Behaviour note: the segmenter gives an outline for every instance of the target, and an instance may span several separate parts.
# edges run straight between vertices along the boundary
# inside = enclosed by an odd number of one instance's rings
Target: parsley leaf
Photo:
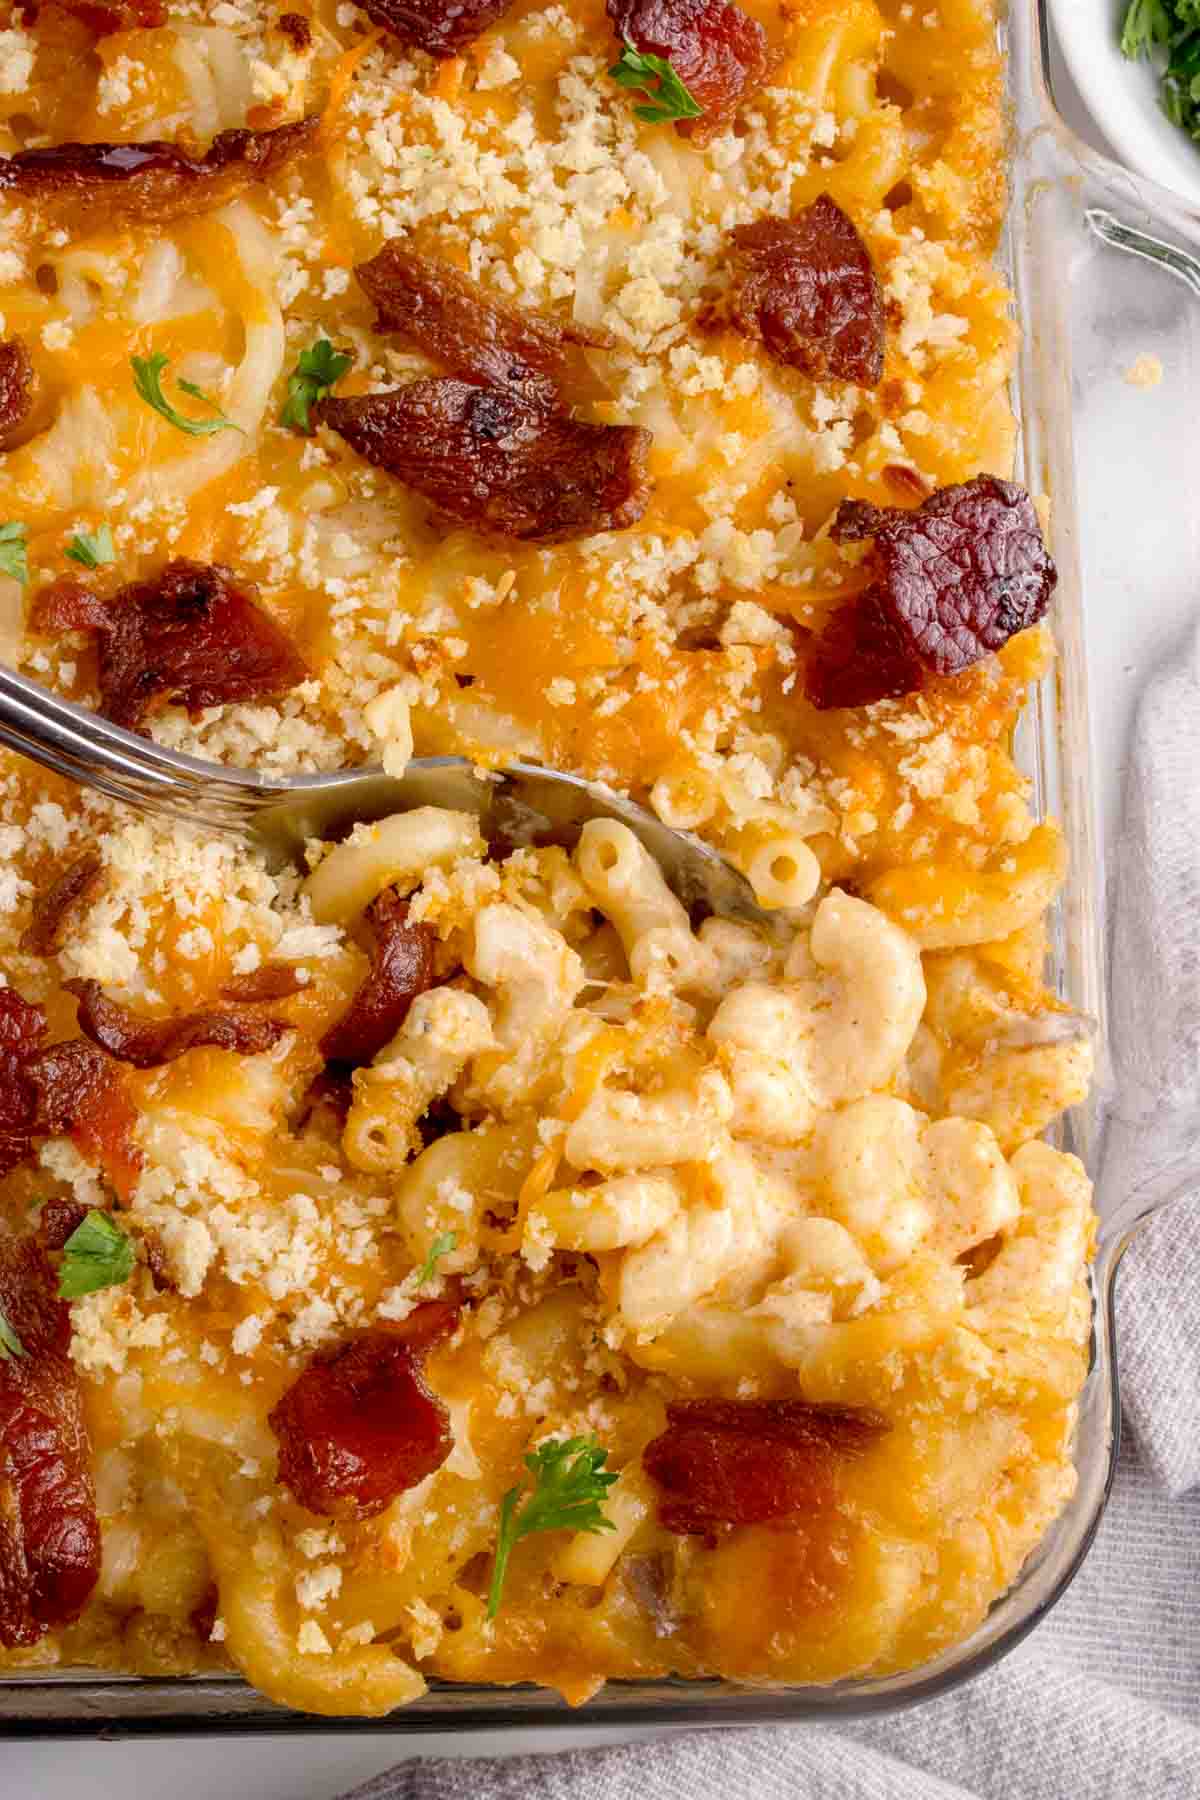
[[[618,1475],[602,1470],[608,1453],[594,1438],[577,1438],[549,1441],[525,1457],[525,1466],[534,1478],[533,1490],[524,1494],[521,1482],[506,1492],[501,1503],[499,1527],[487,1617],[494,1618],[499,1610],[509,1557],[514,1546],[525,1537],[538,1532],[562,1529],[595,1533],[615,1528],[615,1523],[604,1515],[600,1505]]]
[[[103,522],[94,533],[78,533],[73,535],[64,553],[66,557],[90,570],[115,561],[115,551],[110,526]]]
[[[626,39],[620,58],[608,71],[611,78],[624,88],[645,93],[647,103],[633,107],[635,116],[649,124],[699,117],[703,110],[674,71],[670,62],[651,53],[640,52]]]
[[[417,1273],[415,1285],[419,1288],[432,1281],[435,1275],[437,1262],[456,1248],[457,1238],[455,1231],[450,1231],[436,1238],[431,1246],[427,1256]]]
[[[58,1288],[58,1298],[69,1300],[126,1281],[133,1270],[135,1259],[133,1243],[114,1223],[106,1212],[92,1209],[66,1241]]]
[[[190,435],[201,436],[228,429],[243,430],[237,424],[220,413],[216,403],[193,383],[182,379],[178,383],[181,391],[214,409],[215,416],[207,419],[194,419],[181,414],[163,394],[161,380],[169,360],[165,353],[157,352],[145,358],[135,356],[131,358],[135,389],[140,397],[174,427]]]
[[[26,529],[25,523],[16,521],[0,523],[0,572],[24,585],[28,580]]]
[[[320,338],[309,348],[301,352],[295,370],[289,378],[287,399],[280,415],[280,423],[305,433],[311,433],[310,407],[327,393],[352,365],[353,355],[336,349],[328,338]]]
[[[1200,0],[1128,0],[1120,40],[1121,52],[1129,59],[1151,58],[1159,71],[1163,109],[1170,120],[1200,141]]]
[[[3,1312],[0,1310],[0,1360],[26,1357],[27,1353],[20,1339],[9,1323]]]

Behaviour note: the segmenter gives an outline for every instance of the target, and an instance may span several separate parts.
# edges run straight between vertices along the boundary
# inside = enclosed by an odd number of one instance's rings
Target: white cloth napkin
[[[1167,1168],[1189,1172],[1189,1150],[1196,1143],[1195,1188],[1147,1226],[1127,1254],[1118,1285],[1118,1341],[1128,1432],[1112,1500],[1092,1551],[1072,1589],[1024,1644],[992,1670],[944,1697],[899,1714],[839,1725],[697,1732],[606,1749],[500,1760],[414,1760],[364,1785],[348,1800],[571,1800],[1019,1800],[1183,1800],[1200,1796],[1200,634],[1183,659],[1154,680],[1139,709],[1114,881],[1111,959],[1113,1093],[1099,1195],[1105,1213]]]

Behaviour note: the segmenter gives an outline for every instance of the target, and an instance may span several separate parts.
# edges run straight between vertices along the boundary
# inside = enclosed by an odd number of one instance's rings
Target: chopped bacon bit
[[[430,1302],[416,1308],[399,1327],[364,1332],[331,1351],[317,1354],[269,1415],[268,1422],[280,1441],[279,1479],[309,1511],[337,1518],[366,1518],[378,1514],[399,1494],[415,1486],[442,1465],[454,1444],[447,1410],[427,1386],[422,1372],[425,1352],[455,1328],[459,1309],[448,1302]]]
[[[241,1009],[204,1011],[172,1018],[150,1020],[139,1016],[125,1005],[105,995],[99,981],[75,979],[64,984],[78,999],[78,1022],[82,1033],[114,1058],[144,1070],[173,1061],[194,1047],[215,1047],[249,1055],[267,1052],[290,1028],[286,1022]]]
[[[838,1462],[861,1455],[888,1427],[883,1417],[867,1409],[790,1400],[737,1402],[709,1399],[669,1404],[667,1429],[642,1452],[645,1470],[664,1492],[659,1521],[673,1533],[711,1536],[722,1526],[766,1523],[836,1504]]]
[[[36,899],[30,924],[23,938],[22,947],[33,954],[49,957],[61,949],[73,918],[95,899],[103,880],[103,866],[99,853],[89,849],[67,866],[46,892]]]
[[[328,1061],[358,1065],[370,1061],[400,1029],[414,999],[432,985],[436,934],[428,924],[408,924],[408,903],[393,888],[385,889],[367,909],[366,919],[374,934],[371,967],[342,1018],[325,1035],[319,1047]]]
[[[283,630],[254,601],[228,568],[181,559],[168,563],[154,580],[127,586],[106,600],[77,581],[60,581],[41,591],[33,605],[32,628],[47,635],[69,630],[93,631],[99,635],[99,680],[102,714],[121,726],[138,729],[147,715],[169,703],[181,704],[194,714],[209,706],[279,696],[305,679],[307,671]]]
[[[277,22],[278,31],[289,40],[294,50],[301,52],[307,51],[312,45],[313,35],[310,21],[302,15],[289,12],[281,14]]]
[[[156,1292],[171,1291],[176,1290],[176,1282],[171,1271],[165,1247],[159,1234],[154,1231],[143,1231],[143,1240],[147,1264]]]
[[[771,357],[819,381],[831,378],[874,387],[882,379],[884,356],[884,299],[869,253],[852,221],[826,193],[793,219],[765,218],[732,230],[733,276],[728,303],[732,320],[745,335],[761,339]]]
[[[556,407],[576,370],[564,346],[610,347],[608,335],[561,323],[533,308],[514,308],[496,299],[449,262],[417,254],[393,239],[371,260],[356,267],[357,280],[378,310],[377,329],[396,333],[455,375],[514,394],[532,405]]]
[[[369,17],[408,45],[415,46],[436,57],[445,58],[455,56],[498,21],[509,9],[514,0],[360,0]]]
[[[0,1361],[0,1645],[11,1648],[35,1644],[47,1630],[68,1624],[79,1616],[98,1579],[100,1563],[100,1537],[90,1465],[90,1450],[78,1376],[69,1357],[70,1315],[68,1306],[56,1298],[56,1277],[44,1250],[34,1240],[0,1239],[0,1308],[26,1354]]]
[[[98,37],[129,30],[158,28],[166,22],[167,14],[165,0],[55,0],[59,8],[79,20]]]
[[[590,424],[528,406],[516,395],[451,378],[421,380],[389,392],[350,399],[326,398],[315,408],[317,418],[337,432],[367,461],[388,471],[429,500],[441,514],[479,530],[537,542],[561,540],[632,526],[644,513],[648,492],[645,464],[652,434],[639,427]]]
[[[220,132],[203,158],[191,157],[174,144],[161,139],[140,143],[68,143],[0,158],[0,193],[40,206],[58,227],[70,230],[114,230],[145,223],[160,224],[225,205],[254,184],[264,182],[314,149],[320,120],[314,117],[262,131],[239,129]]]
[[[607,12],[618,37],[644,54],[656,55],[665,60],[702,110],[702,117],[676,121],[676,130],[703,143],[721,131],[734,116],[741,102],[764,83],[775,60],[762,27],[731,0],[607,0]]]
[[[25,1160],[31,1154],[35,1096],[26,1074],[28,1060],[41,1048],[46,1032],[45,1016],[41,1007],[26,1001],[12,987],[0,987],[0,1175],[6,1174]]]
[[[82,1155],[102,1169],[120,1197],[127,1198],[136,1184],[144,1159],[133,1138],[137,1115],[120,1067],[100,1049],[78,1038],[57,1043],[38,1052],[26,1065],[25,1073],[35,1095],[31,1131],[35,1135],[70,1135]]]
[[[301,990],[302,985],[295,965],[283,963],[268,963],[248,973],[233,976],[221,989],[221,997],[226,1001],[243,1004],[269,1003],[290,997]]]
[[[89,1210],[83,1203],[61,1196],[51,1196],[43,1205],[38,1222],[38,1232],[41,1243],[47,1251],[60,1251],[73,1233],[86,1217]]]
[[[927,675],[955,675],[1041,619],[1058,579],[1029,494],[1015,484],[985,475],[933,493],[917,509],[879,508],[860,502],[842,501],[832,533],[838,541],[870,540],[867,588],[837,614],[816,643],[806,675],[807,698],[819,708],[858,706],[920,690]]]
[[[33,408],[37,386],[35,371],[27,350],[21,338],[0,340],[0,450],[8,450],[18,440],[22,429]]]

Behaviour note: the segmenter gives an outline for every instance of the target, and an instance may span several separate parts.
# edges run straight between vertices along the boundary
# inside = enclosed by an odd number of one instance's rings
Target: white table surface
[[[1185,477],[1179,454],[1189,439],[1188,396],[1172,379],[1171,342],[1176,342],[1180,360],[1189,354],[1182,318],[1188,296],[1167,279],[1111,255],[1102,262],[1105,303],[1122,322],[1122,353],[1077,346],[1075,402],[1079,412],[1079,488],[1086,497],[1085,589],[1088,609],[1089,680],[1100,845],[1110,842],[1117,827],[1125,747],[1137,692],[1152,668],[1180,644],[1196,611],[1200,545],[1200,509],[1193,508],[1193,529],[1181,528],[1182,510],[1166,503]],[[425,1754],[511,1752],[601,1741],[602,1734],[582,1727],[565,1731],[411,1739],[386,1733],[357,1739],[320,1735],[297,1740],[258,1738],[97,1743],[0,1744],[0,1800],[223,1800],[327,1800],[420,1749]],[[1150,392],[1128,384],[1124,371],[1142,347],[1140,325],[1161,347],[1167,379]],[[1195,470],[1195,437],[1192,431],[1190,469]],[[1096,132],[1081,119],[1082,128],[1099,143]]]

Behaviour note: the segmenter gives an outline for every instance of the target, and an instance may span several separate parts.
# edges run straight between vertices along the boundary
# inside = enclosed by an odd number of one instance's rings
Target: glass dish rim
[[[400,1734],[410,1738],[438,1732],[572,1727],[590,1730],[811,1722],[897,1711],[938,1696],[983,1672],[1020,1643],[1065,1593],[1094,1539],[1115,1472],[1119,1430],[1112,1305],[1114,1271],[1130,1232],[1104,1230],[1095,1266],[1091,1366],[1081,1401],[1076,1447],[1079,1487],[1011,1586],[972,1635],[916,1669],[880,1678],[855,1678],[823,1686],[754,1687],[718,1680],[611,1681],[582,1708],[570,1708],[551,1689],[434,1682],[425,1697],[381,1718],[327,1717],[280,1708],[236,1677],[143,1678],[83,1670],[0,1673],[0,1739],[213,1735]],[[999,265],[1014,286],[1023,334],[1012,392],[1019,426],[1017,473],[1033,491],[1053,496],[1053,546],[1061,577],[1055,612],[1059,666],[1035,688],[1018,732],[1018,749],[1034,789],[1036,812],[1060,817],[1069,840],[1070,876],[1051,923],[1051,971],[1059,990],[1103,1025],[1104,1001],[1089,772],[1086,684],[1071,447],[1071,411],[1064,325],[1038,263],[1038,209],[1046,194],[1086,172],[1109,187],[1124,189],[1130,179],[1077,139],[1057,110],[1050,82],[1047,0],[1012,0],[1000,29],[1008,60],[1007,86],[1013,126],[1009,208]],[[1091,1163],[1099,1120],[1099,1091],[1063,1121],[1061,1140]]]

